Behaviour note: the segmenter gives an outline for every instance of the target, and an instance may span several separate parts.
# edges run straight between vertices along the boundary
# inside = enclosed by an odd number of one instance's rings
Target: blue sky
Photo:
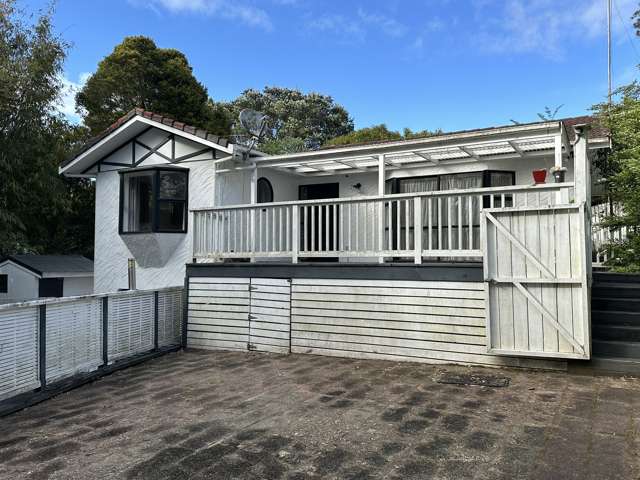
[[[196,75],[216,101],[233,99],[244,89],[276,85],[329,94],[348,109],[358,128],[385,122],[391,128],[456,130],[536,120],[536,112],[563,104],[559,116],[585,115],[592,104],[606,97],[606,0],[389,0],[383,1],[257,0],[58,0],[55,21],[58,32],[72,44],[64,71],[70,86],[80,84],[126,35],[145,35],[153,38],[159,46],[179,49],[187,55]],[[636,79],[640,47],[629,18],[639,0],[614,0],[614,78],[617,85]],[[46,0],[31,0],[27,7],[34,10],[44,5]],[[72,108],[68,100],[64,110],[71,115]]]

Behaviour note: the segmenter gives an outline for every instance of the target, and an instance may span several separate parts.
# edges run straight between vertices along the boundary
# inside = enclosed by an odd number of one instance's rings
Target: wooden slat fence
[[[38,300],[12,304],[0,305],[0,400],[8,399],[16,395],[39,388],[44,388],[51,383],[71,378],[80,373],[93,372],[108,364],[159,348],[180,345],[182,340],[183,316],[183,288],[177,287],[150,291],[139,291]]]

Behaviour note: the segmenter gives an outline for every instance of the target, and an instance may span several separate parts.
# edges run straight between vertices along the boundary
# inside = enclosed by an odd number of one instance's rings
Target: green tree
[[[298,90],[278,87],[267,87],[262,91],[251,89],[246,90],[237,98],[226,105],[231,115],[235,120],[241,110],[247,108],[262,112],[269,117],[267,129],[264,140],[257,147],[269,153],[288,153],[317,148],[329,139],[353,131],[353,121],[344,107],[335,103],[332,97],[313,92],[305,94]],[[245,132],[236,124],[233,132],[240,135]]]
[[[93,247],[93,189],[86,181],[61,178],[58,174],[58,165],[81,132],[67,124],[54,107],[60,96],[62,68],[67,45],[53,33],[50,9],[33,20],[17,8],[15,0],[0,0],[0,254],[25,252],[44,253],[76,253],[91,254]]]
[[[640,101],[640,85],[635,82],[616,91],[612,104],[604,103],[594,106],[599,121],[610,131],[612,147],[607,156],[598,157],[596,165],[606,180],[612,200],[622,205],[621,213],[608,218],[606,223],[614,229],[625,228],[628,233],[625,241],[612,244],[609,264],[615,271],[640,271]]]
[[[440,129],[434,132],[428,130],[424,130],[415,132],[408,128],[404,128],[403,133],[397,131],[389,130],[385,124],[381,124],[370,127],[362,128],[341,136],[331,139],[324,144],[330,146],[352,145],[356,144],[367,143],[382,141],[405,140],[427,137],[442,133]]]
[[[76,95],[77,110],[83,117],[84,124],[89,128],[92,134],[99,133],[133,108],[140,107],[153,112],[170,116],[180,121],[203,128],[220,135],[228,135],[230,126],[228,114],[210,100],[206,89],[194,76],[190,65],[184,54],[174,49],[158,48],[151,38],[139,36],[125,38],[112,52],[100,62],[96,71],[87,81],[84,87]]]

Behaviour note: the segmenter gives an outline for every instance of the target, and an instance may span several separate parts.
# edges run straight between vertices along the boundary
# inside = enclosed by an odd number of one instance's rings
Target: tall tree
[[[353,122],[345,108],[335,102],[332,97],[313,92],[305,94],[299,90],[277,87],[267,87],[262,91],[251,89],[246,90],[236,99],[226,106],[234,119],[242,109],[248,108],[265,113],[269,117],[268,126],[264,140],[258,147],[267,153],[286,153],[317,148],[330,139],[353,131]],[[235,133],[242,135],[242,130],[236,125],[234,129]]]
[[[40,253],[79,253],[91,255],[93,248],[93,188],[88,181],[62,178],[58,175],[58,165],[77,138],[78,130],[68,125],[55,109],[61,90],[62,65],[65,58],[66,44],[53,33],[50,9],[33,20],[17,8],[15,0],[0,0],[0,254],[27,252]]]
[[[112,52],[99,63],[97,70],[88,80],[83,88],[76,95],[77,109],[92,134],[97,134],[130,110],[137,107],[163,114],[221,135],[229,134],[229,121],[226,113],[215,106],[210,100],[206,89],[195,77],[185,55],[177,50],[158,48],[151,38],[139,36],[125,38]]]
[[[328,146],[334,146],[349,145],[381,141],[404,140],[427,137],[442,133],[441,130],[432,131],[424,130],[415,132],[408,128],[404,128],[403,133],[397,131],[389,130],[385,124],[375,125],[376,126],[362,128],[341,136],[331,139],[324,144]]]
[[[618,229],[624,228],[627,232],[626,240],[609,245],[612,251],[609,263],[616,271],[640,271],[640,85],[636,82],[616,90],[612,104],[607,102],[594,106],[599,120],[609,130],[613,147],[608,155],[598,158],[596,165],[604,177],[613,200],[622,206],[617,215],[610,216],[606,222],[611,228]]]

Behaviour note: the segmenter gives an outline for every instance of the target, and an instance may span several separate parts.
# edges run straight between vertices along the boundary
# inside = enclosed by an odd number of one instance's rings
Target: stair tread
[[[640,289],[640,283],[620,282],[605,282],[601,283],[594,283],[592,287],[593,289],[604,288],[612,288],[635,289]]]
[[[596,343],[601,344],[607,344],[625,346],[640,346],[640,342],[625,341],[619,340],[603,340],[593,339],[593,343],[596,344]]]

